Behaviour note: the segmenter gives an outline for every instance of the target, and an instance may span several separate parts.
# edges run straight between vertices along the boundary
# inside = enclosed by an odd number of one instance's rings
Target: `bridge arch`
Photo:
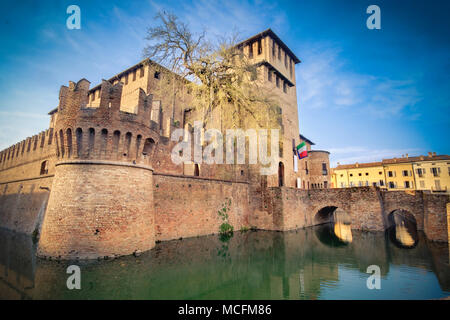
[[[315,213],[314,218],[313,224],[315,225],[319,225],[334,222],[333,217],[334,212],[338,209],[338,207],[333,205],[331,206],[327,206],[323,207]]]
[[[414,248],[417,244],[419,239],[417,229],[417,221],[414,215],[410,211],[403,209],[396,209],[391,211],[388,215],[387,219],[388,227],[386,231],[392,243],[398,247],[403,248]]]

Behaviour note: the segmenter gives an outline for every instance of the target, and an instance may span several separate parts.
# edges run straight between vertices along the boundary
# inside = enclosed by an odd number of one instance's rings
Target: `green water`
[[[217,235],[158,243],[154,249],[137,257],[132,256],[106,261],[74,262],[61,262],[40,260],[35,257],[35,247],[29,237],[0,229],[0,299],[7,299],[432,299],[450,296],[450,274],[448,245],[429,242],[420,232],[414,248],[406,249],[394,243],[391,237],[384,233],[364,232],[353,231],[353,242],[345,246],[329,234],[329,230],[322,226],[290,232],[249,231],[244,233],[237,232],[227,241],[221,241]],[[67,275],[66,270],[71,263],[81,267],[81,290],[69,290],[66,286]],[[370,274],[366,273],[368,265],[379,265],[381,272],[381,289],[369,290],[365,284]]]

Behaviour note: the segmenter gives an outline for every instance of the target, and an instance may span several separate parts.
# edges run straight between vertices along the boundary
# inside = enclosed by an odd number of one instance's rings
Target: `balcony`
[[[443,193],[447,192],[447,186],[443,188],[441,187],[437,188],[435,187],[431,187],[431,191],[434,192],[439,193]]]

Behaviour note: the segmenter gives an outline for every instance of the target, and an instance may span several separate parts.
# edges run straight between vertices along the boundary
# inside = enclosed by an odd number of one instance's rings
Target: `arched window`
[[[130,132],[127,132],[125,136],[125,141],[124,154],[122,155],[127,156],[129,155],[131,143],[132,135]]]
[[[278,175],[278,179],[279,187],[285,186],[284,185],[284,164],[281,162],[279,162]]]
[[[48,174],[48,161],[46,160],[42,162],[41,165],[40,171],[40,175],[44,175]]]
[[[64,146],[64,139],[63,130],[60,130],[59,135],[61,155],[62,159],[63,158],[65,153]]]
[[[195,164],[194,169],[194,176],[199,176],[199,165],[197,164]]]
[[[76,133],[76,138],[77,152],[77,156],[80,157],[82,156],[82,139],[83,133],[81,128],[77,128]]]
[[[118,151],[120,138],[120,131],[116,130],[113,134],[113,153],[116,155]]]
[[[70,128],[69,127],[66,131],[67,142],[68,150],[68,157],[69,159],[72,155],[72,133]]]
[[[155,143],[155,141],[151,138],[146,139],[146,140],[144,144],[143,155],[150,155],[154,147]]]
[[[95,130],[94,128],[90,128],[89,131],[88,149],[88,151],[89,156],[92,156],[94,152],[95,142]]]
[[[101,156],[105,156],[107,152],[107,144],[108,134],[108,130],[104,128],[101,132],[101,146],[100,148]]]

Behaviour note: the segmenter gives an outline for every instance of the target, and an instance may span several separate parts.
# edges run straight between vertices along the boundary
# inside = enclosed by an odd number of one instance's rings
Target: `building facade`
[[[333,188],[361,187],[362,186],[377,186],[381,188],[394,191],[397,190],[420,190],[435,193],[449,193],[450,183],[450,156],[446,155],[437,155],[431,152],[426,156],[419,156],[411,157],[407,154],[400,158],[384,159],[380,162],[364,163],[359,163],[343,165],[338,164],[337,168],[333,168],[332,179]]]

